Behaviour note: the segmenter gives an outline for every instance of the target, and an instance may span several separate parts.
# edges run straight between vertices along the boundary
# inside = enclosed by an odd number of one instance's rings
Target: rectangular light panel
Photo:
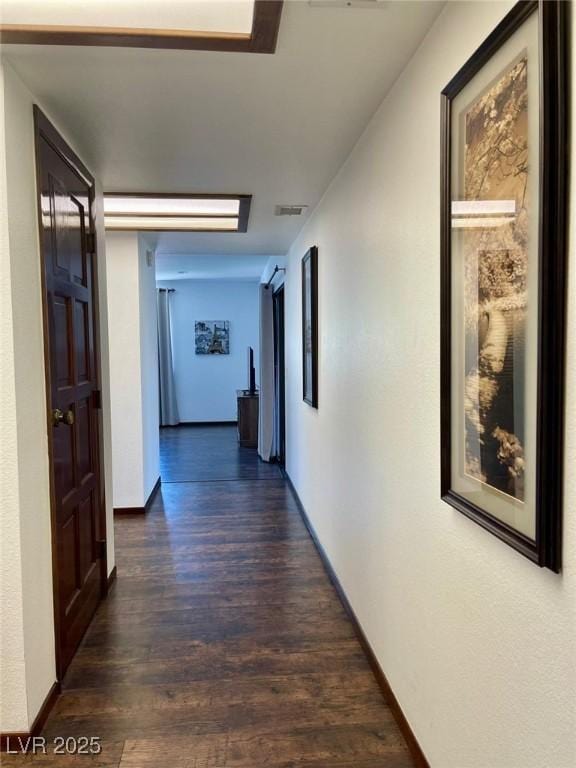
[[[246,36],[250,35],[254,13],[254,0],[212,0],[197,2],[186,0],[172,0],[168,3],[158,0],[82,0],[2,0],[2,20],[3,24],[28,25],[48,27],[138,30],[177,30],[190,33],[204,33]]]
[[[145,215],[190,215],[219,216],[227,215],[238,216],[240,204],[238,199],[210,199],[166,197],[137,197],[106,195],[104,199],[104,209],[105,215],[111,214],[134,215],[138,214]]]
[[[114,193],[104,194],[104,206],[105,226],[107,230],[190,231],[215,231],[246,232],[251,196],[215,196],[173,195]]]
[[[105,229],[110,230],[142,230],[165,231],[169,230],[210,231],[238,231],[238,218],[200,217],[183,216],[179,217],[161,216],[117,216],[105,215]]]

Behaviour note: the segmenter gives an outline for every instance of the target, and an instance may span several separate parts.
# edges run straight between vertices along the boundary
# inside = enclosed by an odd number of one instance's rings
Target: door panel
[[[65,387],[72,385],[73,378],[71,350],[68,340],[72,322],[70,315],[70,302],[68,298],[64,296],[54,295],[53,300],[54,342],[54,349],[55,367],[54,374],[58,389],[62,392]]]
[[[95,528],[94,511],[92,498],[91,494],[81,502],[78,513],[79,560],[78,567],[79,571],[78,575],[77,586],[81,588],[90,575],[90,572],[96,559],[94,550]]]
[[[75,308],[76,352],[76,374],[78,383],[85,383],[90,381],[91,374],[89,356],[89,307],[88,303],[75,300]]]
[[[78,448],[77,457],[77,461],[78,485],[89,482],[92,471],[91,440],[92,442],[90,419],[90,403],[89,398],[79,402],[76,407],[77,441]]]
[[[45,304],[45,335],[51,467],[56,638],[59,678],[63,675],[98,605],[106,579],[105,552],[100,543],[106,536],[100,464],[99,419],[94,393],[99,387],[99,373],[95,342],[96,305],[95,262],[87,234],[93,231],[93,179],[43,115],[35,109],[38,189],[40,198],[40,229],[44,275]]]
[[[63,606],[68,607],[72,603],[77,591],[76,562],[73,555],[76,545],[76,517],[72,514],[68,518],[61,526],[59,531],[60,561],[61,566],[59,575],[60,587],[60,599]]]

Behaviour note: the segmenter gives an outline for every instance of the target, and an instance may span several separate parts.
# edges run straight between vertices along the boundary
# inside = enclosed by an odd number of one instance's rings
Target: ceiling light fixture
[[[282,10],[282,0],[236,0],[232,2],[192,2],[185,0],[163,4],[133,0],[85,0],[81,3],[71,0],[2,0],[2,17],[0,27],[0,43],[19,44],[134,47],[139,48],[228,51],[271,54],[275,52]]]
[[[106,229],[120,231],[182,231],[205,232],[246,232],[251,201],[251,195],[219,195],[144,193],[106,193],[104,197],[104,216]]]

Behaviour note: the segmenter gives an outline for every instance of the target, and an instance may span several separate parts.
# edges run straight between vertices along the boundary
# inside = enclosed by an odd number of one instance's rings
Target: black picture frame
[[[518,2],[443,90],[441,96],[441,496],[443,500],[537,564],[558,573],[561,567],[561,544],[566,323],[568,158],[568,44],[567,39],[569,3],[558,0]],[[539,43],[539,132],[538,289],[538,358],[536,431],[535,500],[536,523],[534,540],[523,535],[459,494],[452,488],[452,318],[451,159],[452,101],[499,49],[534,13],[538,13]]]
[[[317,246],[312,246],[303,257],[301,263],[302,293],[302,365],[303,387],[303,400],[314,408],[318,408],[318,250]],[[307,350],[307,337],[310,342],[310,351]],[[312,356],[308,367],[308,355]]]

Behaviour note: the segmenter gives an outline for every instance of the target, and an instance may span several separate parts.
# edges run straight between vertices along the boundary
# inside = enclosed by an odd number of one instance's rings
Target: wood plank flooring
[[[346,615],[328,579],[291,494],[277,467],[262,466],[253,450],[237,448],[234,428],[170,430],[162,434],[163,485],[148,515],[118,518],[115,525],[118,579],[109,596],[101,606],[69,670],[62,694],[46,725],[43,736],[100,736],[103,749],[98,756],[56,756],[49,747],[47,755],[2,756],[2,765],[93,766],[103,768],[405,768],[413,765],[404,741],[379,690]],[[204,465],[194,461],[204,454]],[[174,477],[196,480],[174,482]]]
[[[162,429],[161,474],[163,482],[224,480],[239,479],[264,479],[281,478],[281,473],[277,465],[258,461],[255,449],[240,449],[236,439],[236,426],[183,426]]]

